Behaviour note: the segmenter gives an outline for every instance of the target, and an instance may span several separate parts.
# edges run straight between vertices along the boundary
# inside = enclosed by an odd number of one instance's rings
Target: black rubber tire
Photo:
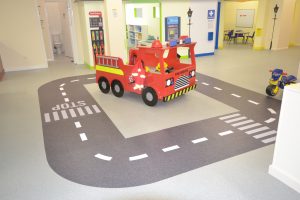
[[[142,92],[142,98],[145,104],[149,106],[155,106],[157,103],[158,99],[157,94],[153,88],[147,87],[149,88],[145,88]]]
[[[99,89],[104,93],[106,94],[109,93],[110,89],[110,85],[108,81],[105,77],[101,77],[98,82]]]
[[[275,85],[268,85],[266,89],[266,91],[267,95],[272,96],[276,96],[274,95],[278,94],[273,92],[276,87]]]
[[[124,93],[124,89],[121,82],[117,80],[114,80],[111,85],[112,93],[117,97],[122,97]]]

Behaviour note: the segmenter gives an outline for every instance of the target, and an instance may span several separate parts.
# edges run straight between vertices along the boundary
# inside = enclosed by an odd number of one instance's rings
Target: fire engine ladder
[[[104,56],[99,56],[101,55],[97,56],[98,62],[99,65],[106,66],[110,67],[119,68],[118,63],[119,58],[118,57]]]

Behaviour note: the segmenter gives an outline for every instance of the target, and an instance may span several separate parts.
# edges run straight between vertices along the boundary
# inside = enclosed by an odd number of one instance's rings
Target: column
[[[107,44],[108,49],[107,51],[107,55],[115,56],[118,57],[122,58],[125,62],[127,60],[127,56],[125,44],[126,40],[125,18],[124,10],[122,4],[122,0],[114,0],[113,3],[111,1],[105,0],[104,3],[106,14],[105,18],[107,26],[108,38],[104,39]]]

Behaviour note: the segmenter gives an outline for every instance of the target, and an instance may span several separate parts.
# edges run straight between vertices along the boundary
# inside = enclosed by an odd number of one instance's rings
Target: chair
[[[249,38],[253,39],[252,40],[252,42],[254,42],[255,32],[255,31],[251,34],[253,35],[250,35],[246,36],[246,39],[245,44],[247,44]]]
[[[224,39],[225,41],[227,37],[229,41],[229,38],[230,40],[229,33],[232,31],[234,30],[228,30],[224,31]]]
[[[236,41],[238,38],[242,38],[243,39],[242,41],[244,44],[245,39],[245,36],[243,32],[236,32],[235,35]]]
[[[236,34],[234,34],[234,30],[232,30],[228,32],[228,39],[229,37],[228,43],[230,43],[233,38],[234,42],[236,38]]]

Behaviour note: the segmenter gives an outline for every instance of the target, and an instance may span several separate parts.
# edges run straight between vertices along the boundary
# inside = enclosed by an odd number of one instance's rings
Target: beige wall
[[[229,1],[225,1],[221,3],[225,4],[223,5],[224,9],[224,30],[238,29],[242,29],[238,27],[236,27],[236,15],[237,9],[253,9],[255,10],[254,23],[254,27],[252,28],[242,28],[250,31],[255,30],[255,27],[257,16],[258,1],[253,1],[239,2]]]
[[[293,22],[291,34],[291,38],[290,43],[293,47],[295,44],[296,46],[300,46],[300,0],[296,0],[295,10],[293,18]]]
[[[48,67],[47,63],[47,59],[43,42],[42,35],[41,27],[38,15],[37,5],[35,0],[1,0],[0,13],[0,22],[1,26],[0,37],[0,52],[2,59],[5,71],[11,71],[31,69],[40,68],[44,68]]]

